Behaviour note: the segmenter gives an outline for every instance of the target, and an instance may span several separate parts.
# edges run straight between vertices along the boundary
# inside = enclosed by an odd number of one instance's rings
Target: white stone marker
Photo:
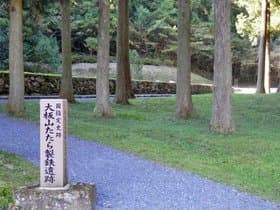
[[[40,187],[48,189],[57,189],[65,187],[68,183],[67,162],[67,135],[68,109],[67,100],[61,99],[44,99],[40,101]]]

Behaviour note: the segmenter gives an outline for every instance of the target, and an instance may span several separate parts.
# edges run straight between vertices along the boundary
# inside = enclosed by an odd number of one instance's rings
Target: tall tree
[[[129,25],[128,4],[128,0],[118,0],[118,16],[117,39],[117,74],[116,89],[116,93],[115,102],[119,104],[123,104],[124,105],[129,104],[128,99],[132,95],[131,78],[129,58]]]
[[[214,70],[213,100],[212,111],[212,117],[210,125],[210,129],[215,132],[222,133],[227,133],[232,132],[234,128],[232,116],[232,72],[231,49],[230,24],[230,20],[231,0],[214,0],[215,26],[215,37]]]
[[[178,67],[177,74],[176,98],[176,111],[175,116],[178,118],[187,118],[192,113],[193,109],[192,99],[191,92],[191,60],[190,37],[190,26],[191,28],[190,19],[190,0],[178,0],[178,42],[177,63]]]
[[[100,10],[99,15],[99,24],[98,31],[99,29],[98,42],[98,48],[97,63],[98,69],[96,81],[97,85],[96,86],[96,106],[94,112],[96,116],[103,117],[110,117],[113,115],[109,101],[109,45],[110,39],[109,28],[110,24],[109,9],[109,0],[99,0],[99,6]]]
[[[262,19],[261,30],[259,48],[259,53],[258,68],[257,83],[257,87],[256,92],[259,93],[265,93],[264,82],[265,64],[266,52],[267,34],[267,6],[268,0],[262,0]]]
[[[264,77],[264,85],[265,93],[270,93],[271,84],[270,75],[271,70],[270,63],[270,27],[270,7],[270,0],[267,0],[267,7],[266,14],[267,18],[266,29],[266,35],[265,52],[265,60]]]
[[[24,81],[23,58],[23,39],[22,30],[23,26],[22,13],[22,0],[10,0],[10,16],[9,49],[9,59],[10,79],[9,96],[8,98],[7,111],[17,113],[24,112]]]
[[[62,38],[62,67],[63,71],[62,76],[60,93],[60,97],[68,100],[68,102],[75,102],[73,90],[72,75],[72,69],[71,48],[71,34],[70,5],[70,0],[60,0],[62,15],[62,28],[61,32]]]
[[[237,0],[233,1],[240,7],[240,10],[238,15],[237,16],[237,20],[236,25],[237,31],[240,35],[244,37],[247,36],[251,41],[253,45],[256,45],[258,40],[260,36],[261,30],[260,23],[261,23],[264,16],[260,15],[262,12],[262,8],[265,4],[262,4],[263,0]],[[276,35],[276,37],[280,30],[280,5],[279,0],[270,0],[266,2],[270,3],[269,4],[269,19],[271,19],[269,26],[271,34],[272,35]]]
[[[238,15],[236,25],[239,33],[243,36],[248,35],[253,44],[257,44],[257,40],[259,40],[259,65],[260,63],[258,70],[264,69],[264,73],[261,73],[258,71],[259,75],[258,77],[257,92],[263,92],[269,93],[270,79],[270,42],[270,36],[272,36],[272,41],[274,37],[276,37],[280,30],[280,7],[279,0],[236,0],[236,3],[245,10]],[[266,42],[263,41],[264,33],[266,36]],[[265,51],[263,48],[265,45]],[[261,58],[265,60],[261,60]],[[262,13],[262,15],[259,14]]]

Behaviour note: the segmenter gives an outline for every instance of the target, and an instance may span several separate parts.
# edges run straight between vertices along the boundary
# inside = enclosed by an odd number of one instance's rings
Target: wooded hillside
[[[129,4],[129,24],[130,30],[129,41],[131,54],[145,64],[167,65],[176,66],[177,34],[178,30],[177,21],[178,13],[176,0],[157,0],[153,1],[143,0],[131,0]],[[61,35],[60,31],[61,19],[60,6],[59,2],[55,1],[31,0],[33,1],[24,1],[23,9],[24,21],[24,61],[44,64],[48,64],[53,71],[57,71],[61,62],[60,49]],[[243,81],[253,83],[258,60],[257,49],[261,17],[261,1],[250,1],[236,0],[231,7],[231,22],[233,65],[233,74],[237,79],[241,74]],[[191,1],[191,39],[193,71],[212,79],[213,63],[213,51],[214,41],[213,32],[214,28],[213,5],[211,0]],[[72,59],[74,63],[85,62],[97,62],[97,47],[98,13],[99,5],[97,0],[71,0],[72,52]],[[273,76],[276,77],[277,68],[280,68],[278,63],[280,42],[279,34],[280,22],[280,8],[278,0],[271,0],[271,43]],[[0,0],[0,42],[1,46],[0,57],[0,69],[8,69],[8,30],[9,21],[8,14],[8,1]],[[110,50],[111,60],[115,61],[116,51],[117,20],[116,1],[110,0]]]

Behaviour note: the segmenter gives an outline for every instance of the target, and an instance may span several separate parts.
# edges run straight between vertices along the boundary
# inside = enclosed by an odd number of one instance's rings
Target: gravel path
[[[69,139],[69,171],[71,182],[86,182],[95,183],[97,187],[97,210],[111,209],[122,210],[190,210],[280,210],[279,204],[267,202],[245,193],[242,193],[233,188],[200,177],[196,175],[175,170],[171,168],[165,167],[150,161],[143,160],[139,158],[96,143],[82,140],[71,136]],[[12,119],[3,114],[0,114],[0,149],[15,153],[37,165],[39,164],[39,130],[38,125],[28,122]]]

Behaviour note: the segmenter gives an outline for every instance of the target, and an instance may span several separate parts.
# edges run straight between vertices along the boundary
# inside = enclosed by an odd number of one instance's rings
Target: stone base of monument
[[[91,184],[80,183],[76,183],[65,187],[65,189],[47,189],[41,188],[37,186],[27,187],[23,187],[14,193],[15,205],[19,207],[24,210],[45,210],[49,209],[60,210],[94,210],[96,203],[96,189],[95,185]]]

